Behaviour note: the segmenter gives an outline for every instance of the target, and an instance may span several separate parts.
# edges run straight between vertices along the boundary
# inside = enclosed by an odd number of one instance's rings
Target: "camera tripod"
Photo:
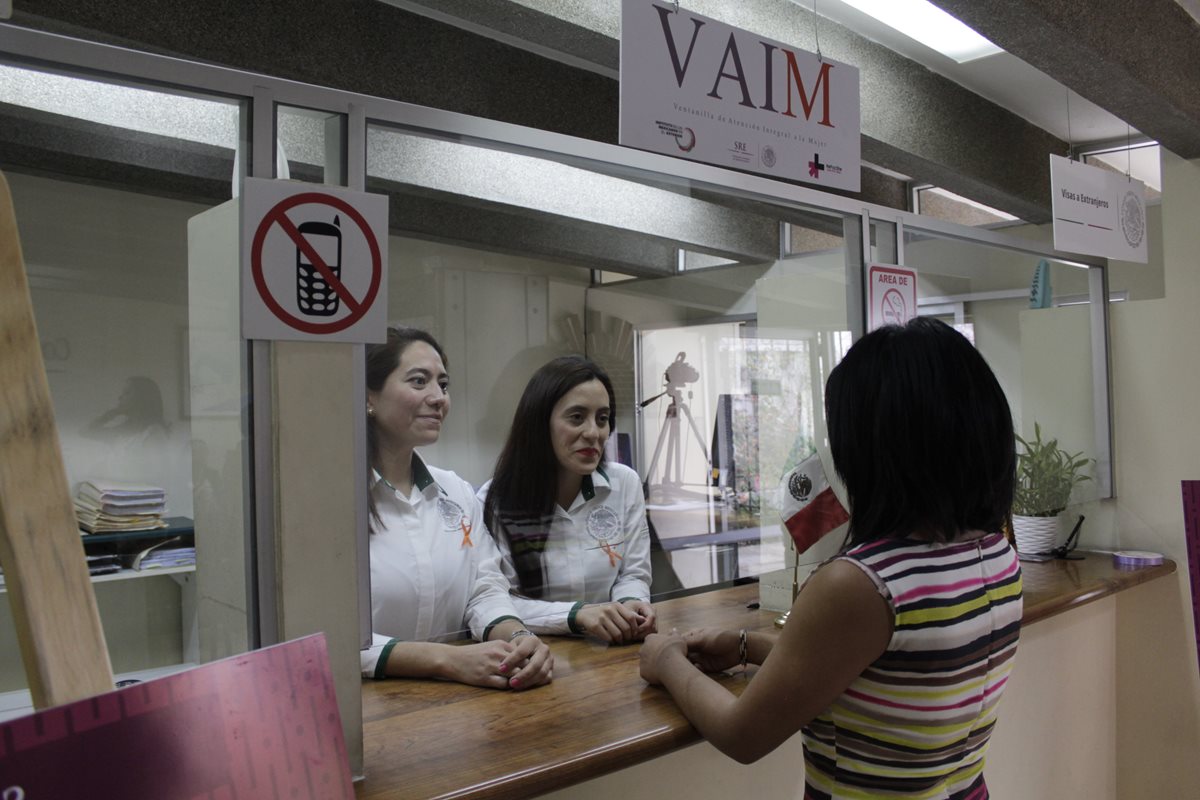
[[[660,431],[647,473],[647,482],[653,476],[665,445],[666,449],[666,460],[660,485],[665,489],[679,489],[683,486],[682,473],[683,466],[682,451],[682,438],[680,434],[680,411],[685,416],[704,456],[708,470],[711,471],[711,462],[703,436],[695,422],[687,402],[682,399],[682,392],[679,386],[669,384],[665,391],[641,403],[642,408],[666,394],[671,397],[671,401],[666,410],[665,422]]]

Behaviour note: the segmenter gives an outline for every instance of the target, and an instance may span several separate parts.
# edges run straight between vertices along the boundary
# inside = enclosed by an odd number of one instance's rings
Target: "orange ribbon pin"
[[[473,547],[473,543],[470,536],[473,525],[468,523],[465,517],[460,522],[460,526],[463,532],[463,538],[459,549],[466,547]]]
[[[617,560],[623,560],[622,556],[614,550],[612,546],[607,541],[603,541],[601,544],[602,549],[606,552],[609,557],[610,565],[612,567],[617,567]]]

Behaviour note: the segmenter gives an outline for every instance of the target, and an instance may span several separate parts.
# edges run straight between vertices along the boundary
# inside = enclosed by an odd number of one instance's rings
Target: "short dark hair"
[[[931,318],[918,317],[901,326],[886,326],[871,332],[854,344],[828,377],[825,400],[830,446],[835,468],[846,486],[851,514],[849,544],[920,534],[936,541],[952,541],[969,530],[999,531],[1011,510],[1015,481],[1015,440],[1009,404],[993,372],[974,346],[950,326]]]
[[[423,342],[431,346],[441,358],[444,366],[448,367],[448,360],[442,348],[431,334],[423,330],[411,327],[388,327],[385,342],[367,345],[365,350],[366,384],[368,391],[381,392],[390,374],[398,367],[404,351],[414,342]],[[367,443],[368,471],[378,464],[378,434],[375,418],[367,414]],[[371,528],[381,523],[372,495],[368,494]]]
[[[550,421],[554,407],[561,398],[578,385],[598,379],[607,391],[610,412],[608,425],[611,430],[616,413],[615,393],[610,378],[602,368],[583,355],[570,355],[553,359],[537,370],[527,383],[516,409],[508,437],[498,459],[492,481],[484,505],[484,520],[493,536],[507,540],[519,580],[521,593],[531,597],[540,597],[543,589],[542,548],[513,540],[522,531],[537,531],[543,537],[555,504],[559,466],[550,434]]]

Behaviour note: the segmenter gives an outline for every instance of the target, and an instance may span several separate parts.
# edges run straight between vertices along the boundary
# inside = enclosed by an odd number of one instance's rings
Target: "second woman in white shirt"
[[[611,381],[601,368],[581,355],[554,359],[533,374],[519,402],[507,442],[499,457],[494,477],[477,494],[484,503],[484,519],[504,555],[502,565],[516,593],[512,599],[517,612],[533,632],[549,634],[583,633],[614,644],[638,641],[656,630],[656,614],[650,602],[650,545],[640,478],[624,465],[604,462],[605,443],[612,429],[615,401]]]

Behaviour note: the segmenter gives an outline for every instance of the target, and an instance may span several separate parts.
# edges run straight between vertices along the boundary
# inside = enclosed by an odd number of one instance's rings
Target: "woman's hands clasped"
[[[647,636],[643,643],[639,654],[640,670],[641,677],[652,685],[658,685],[662,683],[664,666],[673,653],[686,657],[687,653],[687,644],[683,636],[673,633],[671,634],[654,634]]]
[[[683,637],[687,645],[688,659],[704,672],[720,672],[741,664],[741,635],[739,631],[711,628],[689,630]]]
[[[741,664],[741,637],[738,631],[710,628],[690,630],[682,635],[675,634],[647,636],[640,653],[640,672],[643,679],[653,685],[661,684],[663,665],[671,653],[678,653],[704,672],[720,672]]]
[[[576,614],[575,624],[585,635],[611,644],[625,644],[640,641],[657,630],[656,613],[651,603],[639,600],[625,600],[627,601],[583,605]]]
[[[475,644],[446,648],[446,661],[442,676],[446,679],[472,685],[501,689],[523,690],[548,683],[552,680],[553,658],[547,645],[534,635],[523,635],[511,642],[496,640]]]

